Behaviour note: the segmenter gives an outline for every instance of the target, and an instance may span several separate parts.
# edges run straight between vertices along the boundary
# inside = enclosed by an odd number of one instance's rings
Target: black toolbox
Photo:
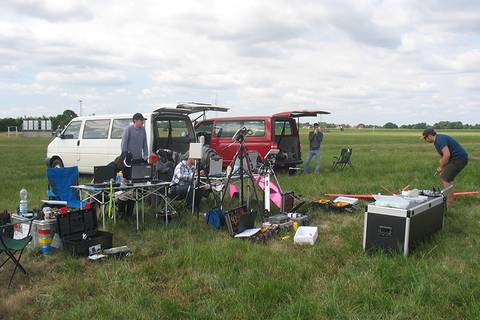
[[[58,230],[62,241],[64,250],[72,252],[72,254],[80,256],[87,256],[92,254],[99,253],[104,249],[108,249],[112,247],[112,233],[102,231],[98,231],[98,222],[96,213],[94,208],[90,209],[87,209],[71,211],[64,215],[57,215]]]

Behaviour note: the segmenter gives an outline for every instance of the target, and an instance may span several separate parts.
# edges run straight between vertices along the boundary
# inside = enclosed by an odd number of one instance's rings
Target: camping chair
[[[347,148],[349,149],[342,149],[339,157],[334,156],[334,160],[332,165],[332,169],[340,168],[342,170],[346,167],[347,163],[354,171],[354,168],[351,162],[352,148]]]
[[[68,208],[78,209],[84,206],[80,200],[79,191],[71,188],[71,186],[78,185],[79,179],[79,174],[78,167],[74,166],[75,167],[53,168],[47,168],[48,188],[47,195],[48,193],[49,200],[53,200],[66,201]]]
[[[1,269],[10,259],[15,265],[12,275],[11,275],[8,287],[10,288],[13,278],[18,268],[28,275],[26,271],[20,262],[23,252],[25,248],[30,242],[32,240],[32,236],[30,235],[33,218],[29,220],[29,229],[27,234],[24,238],[20,239],[14,239],[9,237],[4,234],[4,230],[13,226],[10,222],[1,226],[0,237],[0,254],[1,256],[4,252],[7,256],[7,258],[0,266]],[[19,252],[18,258],[14,255]]]

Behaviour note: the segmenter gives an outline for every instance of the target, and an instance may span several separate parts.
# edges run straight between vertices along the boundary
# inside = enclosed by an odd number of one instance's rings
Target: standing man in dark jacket
[[[468,154],[460,144],[453,138],[447,135],[441,134],[437,134],[433,128],[426,128],[423,132],[423,137],[426,142],[433,143],[440,156],[439,166],[437,168],[435,174],[439,174],[445,188],[449,187],[453,182],[454,179],[468,163]],[[449,191],[447,200],[449,204],[453,203],[454,198],[453,193],[453,188]]]
[[[313,156],[316,156],[316,162],[315,167],[314,174],[318,174],[318,173],[320,169],[320,146],[322,142],[323,138],[323,134],[320,130],[319,124],[318,123],[314,123],[314,127],[313,131],[309,132],[309,141],[310,147],[304,169],[304,173],[307,174],[309,170],[310,162]]]
[[[123,132],[121,144],[121,148],[122,154],[126,152],[130,152],[134,161],[143,159],[145,161],[148,157],[148,149],[146,133],[144,126],[145,119],[141,113],[136,113],[133,117],[133,124],[125,128]]]

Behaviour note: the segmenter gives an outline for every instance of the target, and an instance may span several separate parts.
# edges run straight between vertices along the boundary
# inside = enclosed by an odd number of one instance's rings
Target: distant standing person
[[[426,128],[423,132],[423,137],[426,142],[433,143],[440,156],[439,165],[436,170],[436,174],[439,174],[445,188],[449,187],[453,183],[454,179],[468,163],[468,154],[460,144],[453,138],[444,134],[437,134],[433,128]],[[449,204],[453,203],[454,198],[453,193],[453,188],[449,191],[447,200]]]
[[[310,148],[307,157],[306,163],[304,169],[304,173],[307,174],[309,170],[310,163],[313,156],[316,156],[316,162],[314,172],[314,174],[318,174],[320,167],[320,146],[323,140],[323,134],[320,130],[320,127],[318,123],[314,123],[313,131],[309,132],[309,140]]]
[[[123,132],[121,144],[121,149],[122,153],[127,152],[131,152],[133,160],[146,160],[148,157],[148,149],[146,133],[144,126],[145,119],[141,113],[135,113],[133,117],[133,123],[125,128]]]

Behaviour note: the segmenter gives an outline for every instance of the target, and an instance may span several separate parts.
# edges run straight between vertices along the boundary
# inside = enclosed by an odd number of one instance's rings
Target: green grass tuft
[[[406,258],[399,254],[376,252],[364,253],[362,249],[363,209],[348,214],[330,212],[313,207],[308,208],[313,224],[319,226],[319,238],[314,246],[298,247],[293,244],[293,233],[289,240],[276,239],[265,244],[257,244],[231,239],[226,232],[213,230],[185,212],[182,220],[174,220],[166,226],[148,210],[143,231],[137,233],[133,222],[121,221],[108,227],[114,234],[114,245],[128,245],[135,254],[125,259],[92,263],[64,252],[43,256],[31,251],[25,257],[24,264],[30,273],[29,279],[18,273],[12,290],[5,287],[12,266],[5,266],[0,274],[0,319],[221,319],[478,319],[480,315],[480,243],[479,196],[459,198],[449,209],[444,230],[431,240],[419,246]],[[326,193],[384,193],[382,186],[396,192],[408,184],[412,188],[429,188],[441,185],[433,173],[439,161],[434,148],[422,140],[420,130],[367,130],[327,131],[322,145],[321,174],[290,177],[280,172],[279,177],[283,190],[292,190],[311,200],[319,199]],[[2,164],[0,209],[15,210],[18,205],[18,193],[23,185],[28,189],[30,204],[36,206],[46,197],[45,156],[48,139],[15,138],[0,135],[0,160]],[[461,130],[447,132],[459,139],[470,154],[470,163],[458,177],[456,183],[456,191],[479,190],[480,131]],[[352,147],[355,170],[331,171],[332,159],[345,147]],[[302,132],[302,146],[306,146],[306,132]]]

